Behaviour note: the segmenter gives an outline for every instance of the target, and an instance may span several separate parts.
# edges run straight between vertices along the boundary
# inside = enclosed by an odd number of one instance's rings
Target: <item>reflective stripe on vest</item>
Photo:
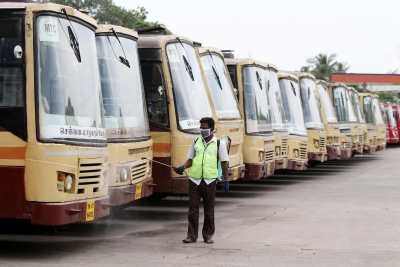
[[[214,179],[218,177],[217,157],[218,153],[217,148],[217,142],[210,142],[205,148],[202,138],[198,138],[194,146],[195,154],[190,171],[190,176],[195,179],[202,179],[200,178],[209,179]]]

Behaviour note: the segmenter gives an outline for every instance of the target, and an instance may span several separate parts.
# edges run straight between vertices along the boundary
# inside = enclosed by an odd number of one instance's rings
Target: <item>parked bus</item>
[[[395,117],[395,113],[392,107],[392,104],[388,103],[389,104],[384,104],[384,110],[387,123],[386,126],[386,140],[387,144],[389,144],[398,143],[398,139],[399,139],[398,135],[398,131],[397,124]]]
[[[215,123],[216,121],[217,135],[217,139],[225,139],[229,150],[229,172],[233,175],[231,180],[236,180],[239,178],[243,178],[245,173],[245,166],[243,163],[243,158],[242,147],[243,149],[244,124],[240,112],[234,89],[231,82],[227,68],[225,64],[224,57],[220,50],[210,47],[198,47],[197,49],[199,62],[204,74],[204,78],[209,96],[211,105],[216,114]]]
[[[267,64],[267,84],[270,107],[270,113],[274,137],[275,147],[275,171],[282,169],[288,169],[288,155],[289,135],[288,128],[286,122],[285,112],[279,85],[278,76],[278,68],[271,64]],[[290,168],[294,170],[296,169],[295,165],[291,163]]]
[[[0,78],[2,95],[0,109],[0,218],[29,219],[33,224],[50,225],[63,225],[81,221],[90,221],[108,215],[110,210],[107,173],[107,142],[102,108],[98,62],[96,55],[95,30],[97,25],[95,20],[72,8],[55,4],[19,3],[2,3],[0,5],[0,37],[1,45]]]
[[[387,149],[386,148],[386,126],[383,120],[382,112],[380,106],[379,100],[379,96],[375,95],[372,95],[372,110],[374,114],[375,118],[375,122],[377,133],[377,149],[378,151]]]
[[[351,155],[352,140],[350,124],[349,117],[349,112],[350,114],[348,102],[350,101],[347,95],[346,85],[339,83],[331,83],[328,88],[330,97],[336,112],[337,117],[339,121],[340,132],[340,136],[339,140],[341,147],[341,159],[348,159]]]
[[[139,31],[138,47],[145,94],[146,98],[149,123],[151,136],[153,140],[153,158],[160,163],[177,167],[181,165],[187,160],[187,154],[191,145],[195,139],[200,137],[200,125],[199,120],[203,117],[213,117],[213,113],[202,77],[201,70],[197,60],[195,49],[191,40],[183,36],[158,34],[162,29],[157,26],[143,29]],[[188,193],[188,183],[187,175],[178,175],[169,166],[153,163],[152,175],[154,182],[153,193],[158,198],[171,194],[179,195]],[[232,180],[233,174],[228,178]]]
[[[375,124],[375,117],[372,108],[372,94],[368,93],[359,93],[359,100],[360,104],[367,126],[367,132],[363,134],[365,135],[366,133],[366,141],[368,142],[364,142],[364,152],[367,153],[372,153],[376,152],[377,140],[377,132]]]
[[[358,93],[356,89],[352,87],[348,87],[347,90],[356,116],[359,124],[358,127],[358,144],[355,150],[358,153],[362,154],[364,150],[363,148],[365,143],[368,141],[366,141],[367,135],[366,136],[367,129],[367,124],[366,124],[364,116],[360,106]],[[357,140],[355,135],[353,140]]]
[[[341,159],[340,145],[339,141],[340,137],[340,129],[338,121],[331,101],[329,96],[328,89],[328,85],[325,81],[321,80],[317,80],[317,86],[320,98],[320,109],[324,126],[326,133],[326,144],[327,156],[328,160],[336,160]]]
[[[297,170],[306,170],[308,158],[308,139],[307,130],[305,127],[300,96],[299,81],[297,77],[291,74],[278,72],[278,76],[279,84],[281,93],[289,135],[288,156],[288,169]]]
[[[400,131],[400,121],[399,106],[396,104],[392,104],[391,106],[393,111],[393,115],[394,117],[395,123],[397,126],[397,133],[399,133]],[[400,142],[400,137],[399,140]]]
[[[319,93],[317,89],[315,78],[313,75],[306,73],[301,73],[297,75],[299,82],[301,104],[303,112],[303,116],[308,137],[308,162],[309,166],[314,166],[322,162],[326,161],[328,157],[326,149],[326,131],[325,131],[320,109],[320,105]]]
[[[226,58],[226,62],[233,85],[238,89],[238,96],[240,110],[245,122],[245,127],[243,147],[243,160],[246,167],[245,179],[251,180],[255,180],[273,175],[274,171],[274,157],[275,153],[274,148],[274,139],[269,106],[270,107],[267,90],[267,84],[266,67],[264,63],[259,61],[242,59]]]
[[[359,150],[361,146],[362,148],[362,140],[360,140],[360,136],[361,125],[358,120],[356,113],[356,110],[355,110],[350,97],[347,86],[343,85],[345,89],[344,95],[345,97],[345,104],[347,105],[349,118],[350,127],[351,139],[351,156],[354,156]]]
[[[152,194],[153,180],[151,176],[151,166],[149,161],[152,157],[152,143],[148,121],[144,92],[138,57],[137,43],[138,35],[132,30],[118,26],[110,25],[99,25],[96,34],[97,54],[99,65],[101,85],[105,119],[106,134],[109,154],[108,159],[108,172],[109,176],[108,187],[111,205],[119,206]]]

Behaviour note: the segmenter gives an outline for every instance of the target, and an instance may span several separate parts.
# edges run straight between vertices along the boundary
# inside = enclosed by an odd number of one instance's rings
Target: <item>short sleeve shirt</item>
[[[229,157],[226,146],[225,141],[221,140],[220,141],[220,145],[218,151],[218,155],[220,162],[229,161]],[[194,151],[195,142],[192,142],[192,144],[187,155],[188,160],[189,159],[193,159],[195,156],[195,149]],[[203,143],[205,146],[210,143],[213,142],[217,142],[217,138],[215,136],[207,143],[205,142],[203,138],[202,139]],[[202,179],[194,179],[191,177],[189,177],[190,180],[198,185],[200,184],[201,180]],[[204,179],[204,180],[208,185],[216,179]]]

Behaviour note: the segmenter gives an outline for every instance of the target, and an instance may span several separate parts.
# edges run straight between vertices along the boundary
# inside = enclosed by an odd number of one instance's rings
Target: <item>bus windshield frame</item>
[[[35,77],[37,121],[37,135],[39,140],[43,142],[60,143],[76,145],[99,146],[106,146],[107,144],[102,99],[98,64],[96,52],[96,45],[94,27],[70,16],[70,23],[64,15],[46,12],[35,15],[35,42]],[[68,34],[70,27],[75,32],[78,40],[81,59],[80,63],[70,44]]]
[[[335,86],[337,87],[333,87],[332,91],[333,103],[340,127],[341,130],[346,129],[350,129],[349,112],[349,105],[345,102],[349,100],[346,98],[347,94],[346,95],[347,90],[342,86]]]
[[[315,81],[309,77],[301,77],[299,80],[300,87],[301,99],[303,109],[303,113],[306,129],[313,129],[324,130],[324,125],[322,119],[320,108],[319,106],[320,104],[317,93],[317,89]]]
[[[261,135],[272,134],[273,131],[269,111],[269,100],[265,80],[266,82],[265,68],[259,65],[254,64],[242,65],[242,81],[243,91],[244,111],[246,131],[246,135]]]
[[[384,124],[384,121],[382,116],[381,109],[379,104],[379,100],[376,98],[372,98],[372,104],[373,108],[372,108],[375,118],[375,123],[378,124]]]
[[[372,110],[372,97],[370,96],[365,96],[363,99],[363,104],[364,116],[367,124],[373,126],[375,125],[375,118],[374,114]]]
[[[279,85],[278,76],[276,71],[270,68],[266,69],[266,74],[268,78],[267,84],[268,92],[270,107],[270,111],[272,127],[274,131],[283,131],[288,132],[287,126],[284,107],[280,90]]]
[[[331,101],[329,95],[328,91],[326,87],[323,83],[318,83],[317,85],[319,92],[320,97],[322,104],[323,105],[327,120],[328,123],[338,123],[337,117]]]
[[[177,124],[178,130],[189,133],[196,134],[200,134],[200,119],[203,117],[212,117],[211,106],[208,99],[205,86],[202,79],[200,67],[198,63],[194,47],[189,43],[184,40],[172,41],[166,44],[166,51],[170,73],[172,81],[176,114],[177,118]]]
[[[302,109],[300,97],[300,92],[299,88],[298,81],[290,78],[279,78],[279,84],[280,88],[285,111],[286,120],[288,128],[288,131],[290,134],[307,136],[307,130],[305,126]]]
[[[230,81],[229,74],[227,70],[224,62],[220,55],[216,53],[211,52],[209,53],[202,53],[200,57],[202,68],[204,72],[208,86],[216,112],[217,116],[219,120],[240,120],[241,118],[239,107],[237,102],[232,84]],[[219,78],[220,86],[218,82],[217,77]]]
[[[365,119],[360,106],[359,99],[357,93],[353,91],[349,91],[350,99],[353,105],[353,107],[355,110],[356,115],[359,123],[365,123]]]
[[[107,142],[134,142],[148,140],[151,138],[141,72],[139,64],[137,45],[137,38],[119,33],[118,34],[121,45],[112,33],[96,33],[96,39],[97,51],[104,109],[105,115],[105,122],[107,138]],[[121,63],[117,56],[125,55],[130,64],[130,68]]]

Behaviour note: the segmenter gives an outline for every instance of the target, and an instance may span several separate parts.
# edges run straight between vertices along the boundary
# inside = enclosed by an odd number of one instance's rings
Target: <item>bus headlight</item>
[[[128,177],[128,173],[126,169],[125,168],[121,168],[120,171],[120,180],[121,182],[125,182],[126,181]]]
[[[69,174],[67,175],[66,176],[64,182],[64,188],[65,192],[69,191],[72,188],[73,180],[72,176]]]
[[[343,149],[346,149],[346,143],[344,141],[342,144]]]
[[[298,149],[294,149],[293,152],[295,158],[298,158],[299,156],[299,150]]]
[[[263,161],[263,156],[264,152],[263,151],[259,151],[258,156],[258,161],[261,162]]]
[[[328,144],[332,144],[332,140],[333,142],[332,137],[328,137],[327,140]]]
[[[280,155],[281,154],[280,149],[280,147],[278,146],[276,147],[275,148],[275,152],[276,156]]]
[[[318,148],[319,146],[319,141],[315,139],[314,138],[313,143],[315,148]]]

